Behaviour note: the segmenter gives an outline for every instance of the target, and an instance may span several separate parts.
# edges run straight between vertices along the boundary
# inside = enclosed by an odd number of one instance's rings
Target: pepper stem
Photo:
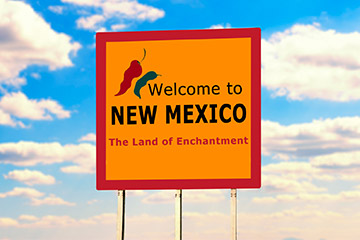
[[[144,47],[144,55],[142,60],[141,61],[141,62],[145,59],[146,55],[146,49]]]

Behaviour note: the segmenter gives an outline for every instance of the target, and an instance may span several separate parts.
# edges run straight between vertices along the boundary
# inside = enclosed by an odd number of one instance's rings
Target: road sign
[[[218,188],[260,188],[260,123],[260,67],[260,28],[245,29],[195,30],[139,32],[96,33],[97,128],[97,190],[138,189],[195,189]]]

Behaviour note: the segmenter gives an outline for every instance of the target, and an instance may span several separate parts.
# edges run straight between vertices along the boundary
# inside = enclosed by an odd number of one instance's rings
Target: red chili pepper
[[[130,65],[130,66],[124,73],[124,79],[121,83],[119,92],[114,96],[118,96],[124,94],[131,86],[132,80],[137,77],[139,77],[142,73],[142,67],[139,61],[137,60],[133,60]],[[145,58],[146,54],[146,50],[144,48],[144,56],[142,60],[142,62]]]
[[[131,83],[134,78],[139,77],[142,73],[142,68],[139,61],[135,60],[134,59],[131,63],[129,68],[125,71],[124,75],[124,79],[121,83],[119,92],[114,96],[118,96],[123,94],[131,87]]]

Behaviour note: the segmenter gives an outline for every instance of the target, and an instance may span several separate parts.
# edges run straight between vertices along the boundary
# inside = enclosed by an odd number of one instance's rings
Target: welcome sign
[[[260,29],[236,29],[103,33],[96,34],[97,81],[97,190],[142,189],[194,189],[217,188],[260,188],[260,169],[261,165],[260,144],[260,39]]]

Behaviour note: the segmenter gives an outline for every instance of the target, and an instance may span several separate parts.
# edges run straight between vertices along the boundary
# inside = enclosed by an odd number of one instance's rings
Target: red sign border
[[[145,190],[178,189],[211,189],[234,188],[261,188],[261,75],[260,71],[261,67],[261,28],[245,28],[243,29],[223,29],[189,30],[153,31],[131,32],[109,32],[96,34],[96,135],[96,190]],[[223,39],[226,38],[251,38],[251,103],[252,112],[251,119],[251,179],[201,179],[157,180],[106,180],[106,95],[106,42],[134,41],[169,40],[192,39]]]

